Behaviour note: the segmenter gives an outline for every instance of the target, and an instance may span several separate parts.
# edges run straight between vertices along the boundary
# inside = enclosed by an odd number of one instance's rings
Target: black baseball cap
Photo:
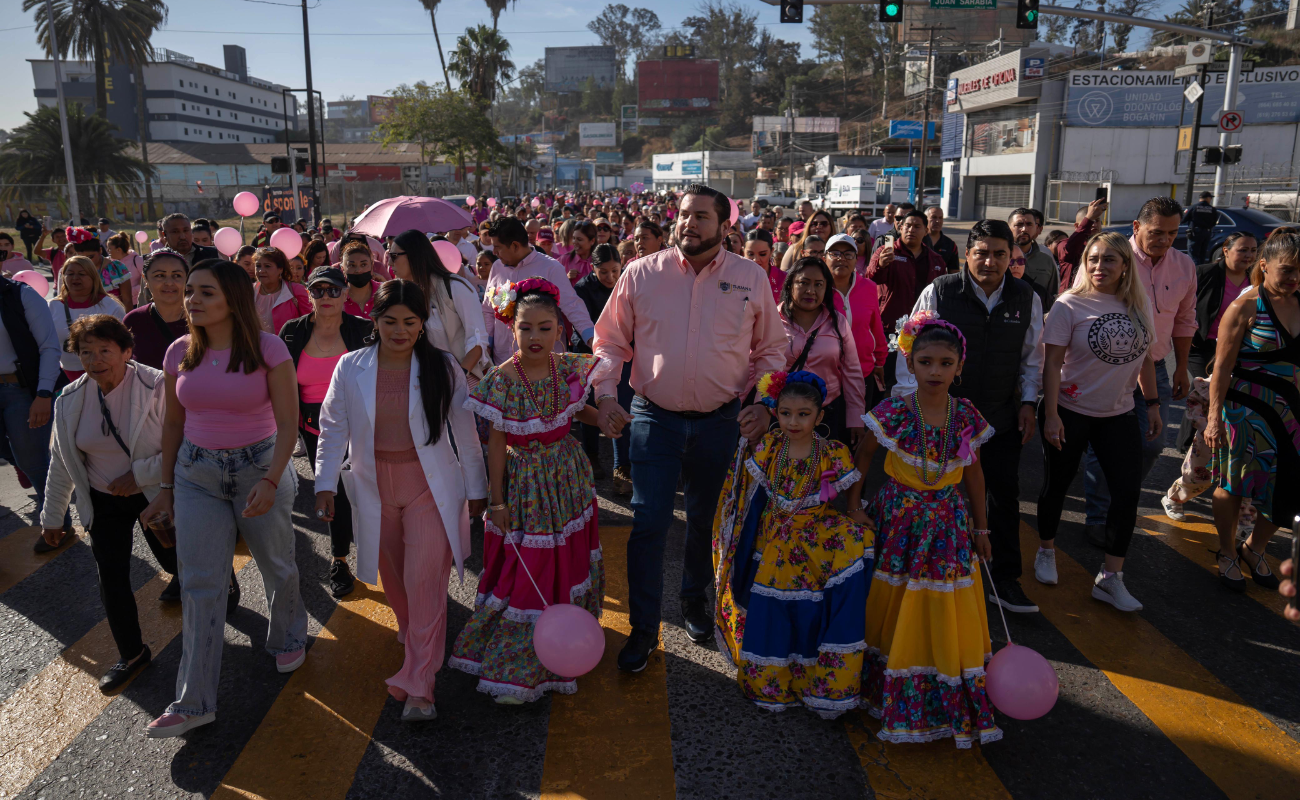
[[[280,216],[274,212],[269,211],[264,213],[262,220],[264,223],[272,221],[280,222],[281,220]]]
[[[1213,196],[1212,192],[1208,191],[1203,191],[1199,196],[1201,199],[1212,198]]]
[[[346,288],[347,281],[342,270],[334,266],[322,266],[313,271],[306,282],[308,287],[321,282],[325,282],[340,288]]]

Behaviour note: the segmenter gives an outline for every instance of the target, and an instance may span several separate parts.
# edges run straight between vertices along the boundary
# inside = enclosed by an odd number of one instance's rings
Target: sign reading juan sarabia
[[[1185,104],[1182,94],[1194,77],[1178,77],[1171,71],[1071,71],[1067,79],[1066,125],[1082,127],[1171,127],[1193,124],[1193,106]],[[1257,69],[1241,73],[1236,108],[1253,124],[1286,123],[1300,122],[1300,65]],[[1223,104],[1228,74],[1211,72],[1207,77],[1202,105],[1201,125],[1214,126]]]

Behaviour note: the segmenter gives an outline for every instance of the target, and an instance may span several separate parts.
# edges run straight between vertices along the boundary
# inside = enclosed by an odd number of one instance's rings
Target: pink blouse
[[[379,368],[378,373],[376,395],[375,435],[374,448],[377,460],[398,461],[408,461],[417,458],[409,422],[410,369],[390,370]]]

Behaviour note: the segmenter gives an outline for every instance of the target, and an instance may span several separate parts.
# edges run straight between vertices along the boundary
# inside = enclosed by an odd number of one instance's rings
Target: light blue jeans
[[[1142,435],[1141,474],[1143,480],[1154,466],[1165,446],[1167,430],[1171,422],[1172,394],[1166,358],[1156,363],[1156,378],[1162,426],[1160,433],[1151,441],[1146,440],[1145,435],[1147,421],[1145,401],[1140,387],[1134,389],[1135,402],[1134,413],[1135,421]],[[1110,494],[1097,459],[1090,446],[1084,460],[1086,525],[1105,525],[1110,505]]]
[[[262,576],[269,612],[269,624],[265,647],[273,655],[301,650],[306,644],[307,616],[300,594],[291,511],[296,490],[296,474],[290,463],[279,477],[274,506],[263,515],[247,518],[241,516],[249,493],[262,478],[267,477],[276,439],[275,435],[247,447],[211,451],[184,440],[179,450],[175,472],[175,503],[176,547],[182,591],[183,651],[178,671],[175,700],[167,711],[196,717],[215,711],[224,639],[227,597],[237,533],[242,535]]]

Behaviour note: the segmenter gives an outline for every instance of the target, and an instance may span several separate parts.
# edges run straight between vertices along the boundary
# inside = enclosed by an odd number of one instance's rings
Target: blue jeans
[[[631,360],[623,364],[621,377],[616,389],[618,406],[629,410],[636,394],[630,385]],[[614,448],[614,469],[624,467],[630,470],[631,463],[630,454],[630,436],[622,436],[613,440]]]
[[[1165,446],[1166,434],[1171,418],[1172,393],[1166,364],[1167,358],[1156,363],[1156,378],[1162,425],[1161,432],[1151,441],[1146,440],[1146,405],[1140,386],[1134,389],[1134,418],[1141,434],[1142,447],[1139,486],[1155,464]],[[1110,495],[1099,463],[1090,446],[1084,461],[1086,525],[1105,525],[1110,504]]]
[[[683,477],[687,523],[683,573],[680,596],[683,600],[705,598],[707,589],[713,582],[711,539],[714,513],[739,439],[739,400],[730,402],[708,417],[690,419],[661,408],[641,397],[635,397],[631,405],[630,444],[633,524],[627,547],[630,619],[632,628],[657,634],[662,617],[663,565],[668,530],[672,523],[678,476]]]
[[[276,439],[275,435],[247,447],[211,451],[184,440],[179,450],[175,471],[174,510],[176,530],[176,548],[182,592],[183,650],[176,683],[176,698],[167,711],[195,717],[215,711],[224,638],[227,597],[237,532],[242,535],[262,577],[270,614],[265,648],[273,655],[296,651],[305,647],[308,619],[299,591],[299,575],[295,557],[295,536],[291,516],[297,477],[290,462],[278,479],[274,505],[264,515],[248,518],[241,516],[249,493],[267,475]]]
[[[37,502],[34,518],[38,526],[44,502],[46,482],[49,465],[49,447],[53,418],[42,427],[33,429],[27,425],[33,396],[26,389],[16,384],[0,384],[0,455],[13,463],[27,475],[37,496]],[[70,511],[64,511],[64,529],[71,529]]]

